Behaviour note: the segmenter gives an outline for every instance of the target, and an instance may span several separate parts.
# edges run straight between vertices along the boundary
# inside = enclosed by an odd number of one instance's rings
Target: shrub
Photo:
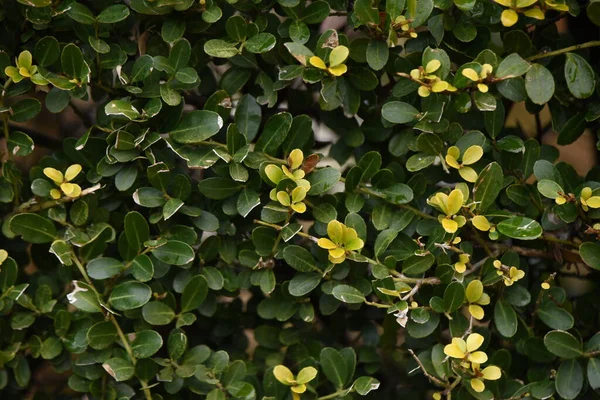
[[[188,399],[358,399],[501,399],[592,398],[600,383],[600,341],[596,284],[600,262],[600,170],[596,165],[584,176],[559,158],[559,149],[597,127],[600,100],[596,86],[597,38],[600,2],[549,1],[339,0],[178,0],[82,1],[21,0],[3,2],[0,111],[6,143],[0,178],[2,229],[0,260],[0,392],[1,398]],[[508,112],[520,101],[536,116],[548,104],[557,146],[504,125]],[[35,158],[34,141],[49,147],[32,123],[44,126],[40,111],[81,117],[82,134],[65,134],[58,147]],[[569,21],[574,34],[557,31],[556,20]]]

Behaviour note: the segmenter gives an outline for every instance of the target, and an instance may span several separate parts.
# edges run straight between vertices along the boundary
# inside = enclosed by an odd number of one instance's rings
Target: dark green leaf
[[[556,380],[555,382],[556,390],[563,399],[569,400],[578,398],[579,395],[583,387],[584,382],[583,369],[577,360],[567,360],[562,362],[556,374]]]
[[[595,87],[595,74],[592,68],[584,58],[575,53],[566,53],[566,60],[564,69],[565,79],[570,92],[578,99],[585,99],[593,94]]]
[[[537,221],[524,217],[512,217],[499,223],[497,226],[499,232],[511,238],[523,240],[533,240],[539,238],[543,232],[541,225]]]
[[[392,101],[385,104],[382,109],[382,117],[388,121],[393,123],[402,124],[407,123],[413,121],[418,117],[419,111],[408,103],[397,101]]]
[[[555,330],[547,333],[544,337],[544,344],[550,352],[562,358],[569,359],[579,357],[582,353],[582,345],[578,338],[565,331]]]
[[[525,87],[528,95],[532,102],[536,104],[542,105],[548,102],[552,97],[554,93],[555,87],[554,79],[550,71],[540,64],[533,64],[527,73],[525,80]]]
[[[516,334],[518,326],[517,316],[512,306],[503,300],[499,300],[496,304],[494,308],[494,320],[496,328],[503,337],[510,338]]]
[[[338,351],[329,347],[325,347],[320,354],[320,363],[323,371],[328,380],[337,388],[342,388],[345,382],[345,378],[347,374],[347,367],[345,361]]]
[[[201,275],[197,275],[188,282],[183,291],[181,299],[181,311],[184,312],[195,310],[197,308],[202,304],[208,293],[208,285],[207,281],[205,277]]]
[[[50,220],[37,214],[29,213],[25,213],[21,214],[18,214],[11,218],[9,225],[11,230],[16,234],[22,236],[23,240],[33,243],[51,243],[57,236],[57,232],[53,222]]]
[[[130,12],[127,6],[123,5],[116,4],[108,7],[103,10],[96,18],[99,23],[110,24],[114,23],[119,22],[125,19],[129,16]]]
[[[109,302],[116,310],[125,311],[141,307],[150,300],[153,291],[145,284],[135,281],[129,281],[117,285],[112,291],[109,298]]]
[[[192,261],[195,257],[194,250],[187,244],[183,242],[175,240],[169,240],[167,243],[152,250],[152,253],[156,258],[165,263],[175,265],[184,265]]]
[[[86,267],[88,274],[91,278],[100,280],[107,279],[123,271],[124,266],[121,261],[113,258],[105,257],[94,259],[89,262]]]

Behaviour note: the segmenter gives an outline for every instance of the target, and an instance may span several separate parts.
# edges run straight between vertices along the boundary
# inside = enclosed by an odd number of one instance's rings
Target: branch
[[[429,380],[442,387],[448,387],[448,383],[443,381],[427,372],[424,366],[420,360],[416,355],[412,349],[408,349],[408,351],[412,356],[417,363],[419,367],[422,371],[423,373]]]
[[[595,47],[600,46],[600,40],[596,41],[591,41],[586,43],[570,46],[565,48],[547,52],[539,54],[526,58],[527,61],[532,61],[544,58],[563,54],[569,52],[575,51],[587,48]]]

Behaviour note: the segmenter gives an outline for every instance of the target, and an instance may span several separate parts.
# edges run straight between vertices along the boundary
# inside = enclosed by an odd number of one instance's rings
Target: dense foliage
[[[5,142],[0,180],[0,398],[5,399],[292,399],[498,399],[595,398],[600,384],[600,329],[597,281],[600,264],[600,168],[594,167],[583,177],[559,158],[559,149],[503,124],[514,103],[524,102],[529,113],[537,114],[548,104],[558,145],[574,143],[600,119],[596,52],[600,2],[580,4],[572,0],[128,0],[7,0],[0,2],[0,78],[3,85],[0,107]],[[79,115],[86,129],[82,136],[65,135],[59,146],[26,169],[23,162],[35,156],[33,124],[47,113]],[[559,33],[555,21],[568,21],[574,33]]]

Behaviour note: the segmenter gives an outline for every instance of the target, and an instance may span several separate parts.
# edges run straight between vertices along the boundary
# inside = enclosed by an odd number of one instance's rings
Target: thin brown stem
[[[561,49],[550,51],[532,56],[525,59],[528,61],[533,61],[544,58],[563,54],[568,52],[577,51],[582,49],[600,46],[600,40],[597,40],[571,46]]]
[[[424,366],[412,349],[408,349],[408,351],[412,356],[417,363],[419,367],[422,371],[425,376],[431,381],[437,385],[441,387],[447,387],[448,383],[443,381],[427,372]]]

